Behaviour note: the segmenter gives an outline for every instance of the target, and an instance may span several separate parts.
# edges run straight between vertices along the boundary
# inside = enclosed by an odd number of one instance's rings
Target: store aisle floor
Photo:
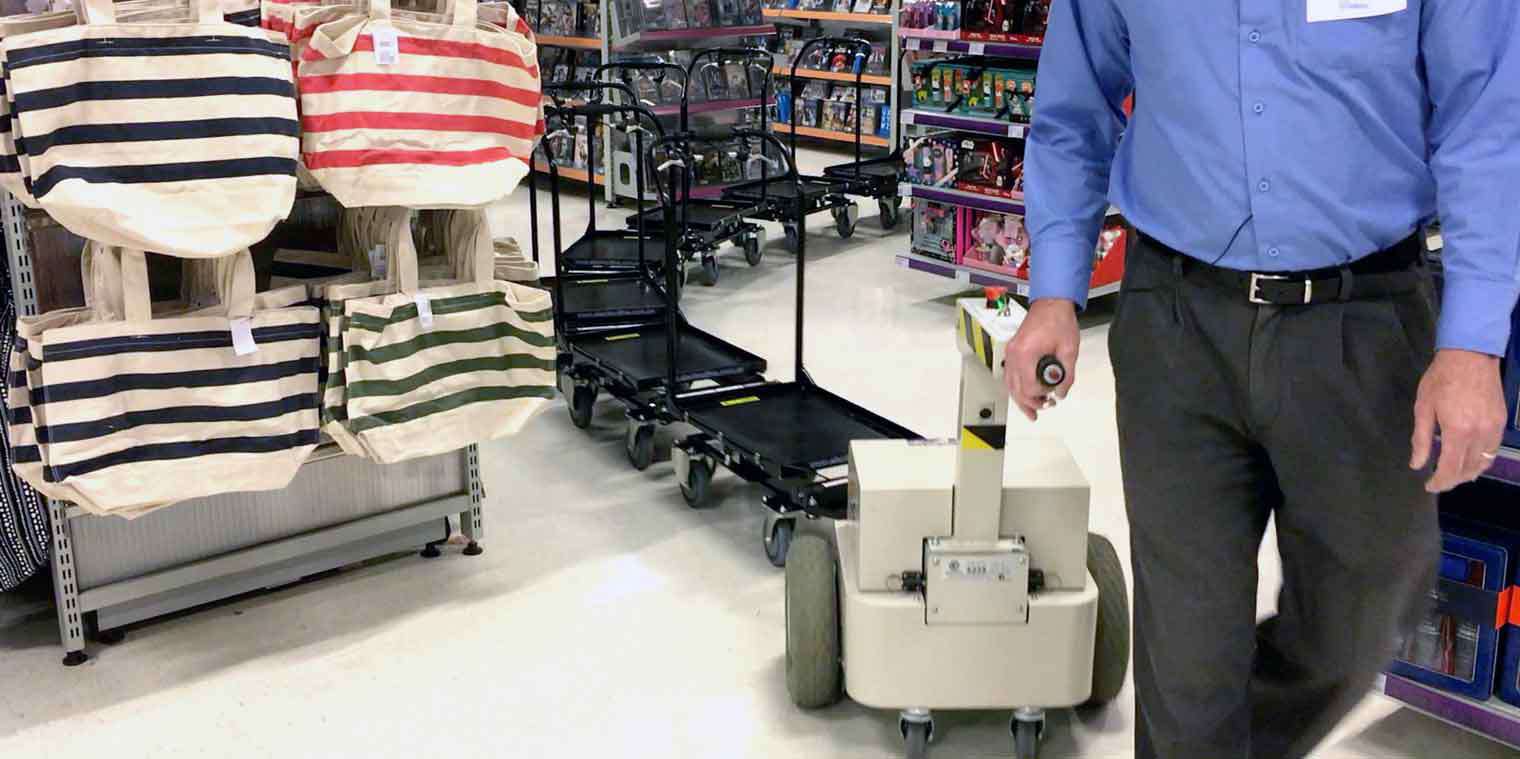
[[[715,482],[715,508],[695,512],[684,506],[667,462],[636,473],[623,458],[621,411],[604,402],[589,434],[573,428],[559,403],[519,437],[487,446],[486,554],[472,559],[452,550],[436,561],[407,556],[133,629],[119,647],[92,646],[93,660],[81,669],[62,669],[51,617],[0,629],[0,756],[223,757],[589,757],[875,759],[901,755],[894,714],[844,704],[812,714],[791,707],[784,687],[782,574],[761,555],[758,492],[723,474]],[[810,225],[808,368],[819,383],[929,436],[951,435],[959,367],[951,318],[957,283],[895,268],[891,255],[906,246],[906,234],[886,235],[876,226],[875,207],[865,207],[857,236],[841,242],[821,216]],[[1093,529],[1113,537],[1127,561],[1106,325],[1112,307],[1100,302],[1087,317],[1076,391],[1033,430],[1068,444],[1092,484]],[[793,265],[773,227],[765,261],[755,269],[726,254],[718,287],[690,286],[686,304],[693,321],[770,359],[774,377],[790,377]],[[1318,755],[1327,759],[1452,756],[1473,759],[1513,756],[1511,752],[1372,696]],[[1115,706],[1097,714],[1052,713],[1045,756],[1115,759],[1132,756],[1132,698],[1127,689]],[[949,759],[1010,756],[1005,713],[943,714],[933,756]],[[499,214],[503,229],[527,243],[521,193]],[[1278,577],[1270,549],[1264,559],[1263,608],[1268,610]],[[584,223],[584,205],[566,203],[567,243]]]

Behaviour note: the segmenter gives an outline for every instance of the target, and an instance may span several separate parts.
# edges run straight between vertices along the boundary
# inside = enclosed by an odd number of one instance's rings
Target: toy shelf
[[[1505,483],[1511,485],[1520,486],[1520,450],[1508,447],[1501,447],[1495,460],[1488,471],[1482,476]]]
[[[1025,214],[1022,196],[1015,198],[1005,198],[956,189],[924,186],[925,185],[901,184],[900,194],[905,198],[915,198],[933,201],[949,205],[1022,216]]]
[[[1026,279],[969,266],[955,264],[916,253],[909,252],[896,254],[896,264],[901,268],[935,275],[952,279],[964,284],[976,286],[1005,287],[1017,295],[1027,297],[1029,293],[1029,283]],[[1118,291],[1121,283],[1116,282],[1093,288],[1089,291],[1089,298],[1100,297]]]
[[[855,82],[855,74],[850,72],[835,72],[812,69],[797,68],[795,77],[836,81],[850,83]],[[890,86],[892,82],[891,76],[864,74],[860,78],[861,84],[866,85]],[[792,70],[790,66],[776,66],[772,73],[778,76],[792,77]]]
[[[540,35],[536,38],[538,44],[543,46],[576,48],[580,49],[595,50],[601,50],[601,40],[597,38],[590,38],[566,36]]]
[[[796,134],[800,136],[854,143],[855,137],[854,132],[830,130],[799,125],[796,129]],[[879,147],[888,147],[888,138],[863,132],[861,136],[861,144]],[[778,122],[773,122],[773,127],[778,133],[791,134],[792,128],[788,123]]]
[[[961,53],[1031,61],[1039,59],[1041,47],[1036,45],[996,42],[981,42],[962,40],[953,37],[959,33],[954,31],[946,32],[934,30],[901,30],[903,50],[908,51],[951,53]],[[938,35],[951,35],[950,39]]]
[[[655,47],[674,48],[686,43],[711,41],[743,37],[775,35],[776,31],[774,24],[753,25],[742,26],[639,31],[615,40],[611,46],[615,49],[632,49],[642,47]]]
[[[875,24],[889,25],[893,24],[893,17],[888,14],[881,14],[788,9],[763,9],[763,15],[767,18],[776,18]]]
[[[588,170],[569,167],[558,167],[558,173],[561,179],[567,179],[584,183],[588,182]],[[535,160],[533,169],[547,176],[549,172],[548,164]],[[604,185],[604,177],[599,174],[594,177],[594,185]]]
[[[1520,709],[1497,700],[1479,701],[1436,689],[1393,675],[1385,675],[1376,690],[1408,707],[1461,728],[1520,750]]]
[[[903,112],[903,124],[911,125],[946,128],[966,132],[999,137],[1024,138],[1028,130],[1028,125],[987,117],[922,109],[913,109]]]

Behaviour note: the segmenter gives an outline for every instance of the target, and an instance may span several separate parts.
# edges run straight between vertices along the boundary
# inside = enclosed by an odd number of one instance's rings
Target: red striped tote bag
[[[190,7],[195,22],[118,23],[109,0],[87,0],[87,24],[4,39],[7,77],[20,134],[18,141],[37,202],[72,232],[106,244],[189,257],[216,257],[248,247],[262,239],[288,213],[294,198],[298,129],[288,47],[281,36],[226,21],[218,0],[198,0]]]
[[[478,23],[475,0],[458,0],[450,7],[449,24],[391,13],[388,0],[374,0],[366,12],[317,27],[299,63],[303,161],[319,182],[345,206],[472,207],[496,201],[512,190],[527,171],[533,145],[542,130],[538,117],[540,80],[534,44],[521,33]]]

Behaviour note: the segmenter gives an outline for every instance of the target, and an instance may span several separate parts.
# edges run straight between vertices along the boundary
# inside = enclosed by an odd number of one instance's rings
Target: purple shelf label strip
[[[911,191],[913,197],[959,206],[995,212],[1006,213],[1022,216],[1025,212],[1024,206],[1020,202],[1009,199],[966,192],[952,192],[918,185],[914,185]]]
[[[1423,687],[1398,677],[1390,675],[1386,679],[1385,694],[1394,699],[1441,718],[1463,726],[1516,747],[1520,747],[1520,720],[1485,708],[1479,705]]]

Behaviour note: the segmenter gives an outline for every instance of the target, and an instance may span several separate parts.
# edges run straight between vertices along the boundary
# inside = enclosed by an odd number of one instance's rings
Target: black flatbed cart
[[[784,564],[798,513],[811,518],[842,518],[846,511],[846,479],[841,469],[846,464],[850,441],[861,439],[917,439],[916,433],[817,385],[805,369],[803,359],[806,234],[798,236],[795,325],[796,379],[790,382],[760,381],[682,392],[674,381],[667,381],[667,414],[697,430],[676,443],[674,454],[681,490],[688,504],[696,509],[704,505],[712,475],[720,464],[736,475],[769,491],[762,501],[777,514],[767,522],[763,541],[768,559],[778,567]],[[678,343],[683,327],[672,313],[667,338],[669,352],[680,357]],[[774,135],[742,129],[733,136],[770,143],[784,150]],[[681,181],[689,188],[689,169],[671,167],[671,186]],[[800,185],[794,165],[789,160],[782,178]],[[794,223],[801,224],[802,206],[794,205]],[[667,233],[671,246],[675,236]]]
[[[654,426],[670,421],[663,402],[666,381],[675,381],[682,390],[698,387],[719,387],[728,382],[752,382],[767,368],[764,359],[689,325],[656,275],[656,269],[644,261],[644,245],[637,246],[635,264],[627,270],[602,273],[571,272],[565,256],[559,255],[562,237],[559,220],[558,169],[551,156],[549,163],[553,239],[555,247],[554,309],[561,390],[569,401],[572,423],[583,429],[589,426],[598,395],[604,391],[624,404],[627,410],[626,448],[630,462],[640,471],[653,461]],[[648,114],[641,106],[594,105],[551,109],[555,119],[585,115],[590,119],[617,113]],[[537,260],[538,245],[536,185],[530,184],[531,238]],[[673,320],[681,330],[677,364],[671,367],[668,331]],[[643,132],[633,135],[640,156],[644,155]],[[634,179],[643,197],[643,173]]]
[[[861,90],[863,66],[856,66],[855,97],[856,102],[854,131],[855,137],[853,161],[826,167],[823,172],[824,177],[847,182],[849,194],[872,198],[878,202],[880,226],[885,230],[894,229],[900,220],[899,182],[904,166],[901,129],[897,129],[898,138],[892,152],[885,156],[868,159],[862,158],[862,122],[864,110]],[[862,55],[869,55],[869,45],[859,40],[842,40],[856,43],[856,60]],[[795,152],[795,118],[793,124],[793,149]],[[896,81],[901,81],[900,69]],[[901,118],[895,112],[893,118]],[[860,45],[866,46],[862,52]]]
[[[573,123],[576,117],[587,117],[588,160],[594,161],[597,154],[596,137],[600,120],[614,116],[627,116],[630,122],[624,126],[630,131],[648,133],[656,139],[664,133],[653,112],[635,106],[634,92],[620,82],[559,82],[543,84],[543,91],[555,101],[547,112],[567,124]],[[602,229],[597,226],[595,193],[587,192],[588,222],[584,233],[561,252],[556,242],[556,270],[562,269],[569,274],[598,274],[633,271],[649,262],[658,263],[658,259],[648,259],[643,255],[644,241],[639,229]],[[604,103],[603,96],[610,92],[618,93],[626,97],[626,104]],[[565,105],[567,95],[585,93],[587,102],[580,105]],[[551,169],[555,172],[553,196],[558,202],[557,169],[551,161]],[[616,182],[616,176],[607,176],[607,182]],[[641,118],[649,123],[648,128],[640,123]]]
[[[798,66],[812,48],[822,45],[855,50],[851,58],[855,75],[855,161],[829,168],[821,176],[767,177],[738,184],[725,190],[724,197],[740,202],[753,202],[765,206],[769,212],[762,219],[782,222],[789,245],[795,250],[802,222],[794,220],[827,211],[834,217],[836,233],[843,239],[853,235],[858,217],[858,206],[848,195],[862,195],[881,198],[882,183],[872,176],[878,169],[865,169],[861,156],[863,144],[861,131],[863,67],[870,54],[870,44],[862,40],[839,37],[818,37],[806,41],[792,61],[789,82],[792,103],[789,111],[790,133],[790,160],[795,168],[797,137],[797,115],[800,109]],[[852,169],[845,174],[841,169]]]
[[[679,132],[691,131],[692,92],[700,86],[708,102],[754,103],[734,108],[757,107],[765,113],[774,58],[770,52],[759,48],[719,47],[697,51],[686,68],[661,61],[619,61],[603,64],[596,73],[611,72],[622,78],[643,73],[656,88],[664,87],[667,82],[680,87]],[[707,286],[717,285],[719,277],[716,255],[726,245],[730,244],[742,250],[747,263],[754,267],[762,261],[765,238],[763,228],[747,219],[764,215],[765,209],[759,203],[718,198],[693,198],[687,212],[687,224],[677,244],[683,278],[687,264],[698,261],[703,274],[702,283]],[[641,223],[658,235],[665,215],[660,207],[643,209],[627,217],[630,229]],[[726,79],[729,66],[738,66],[744,73],[744,91],[736,95],[732,83]],[[715,90],[725,94],[722,98],[713,98]],[[640,104],[653,105],[647,98]]]

